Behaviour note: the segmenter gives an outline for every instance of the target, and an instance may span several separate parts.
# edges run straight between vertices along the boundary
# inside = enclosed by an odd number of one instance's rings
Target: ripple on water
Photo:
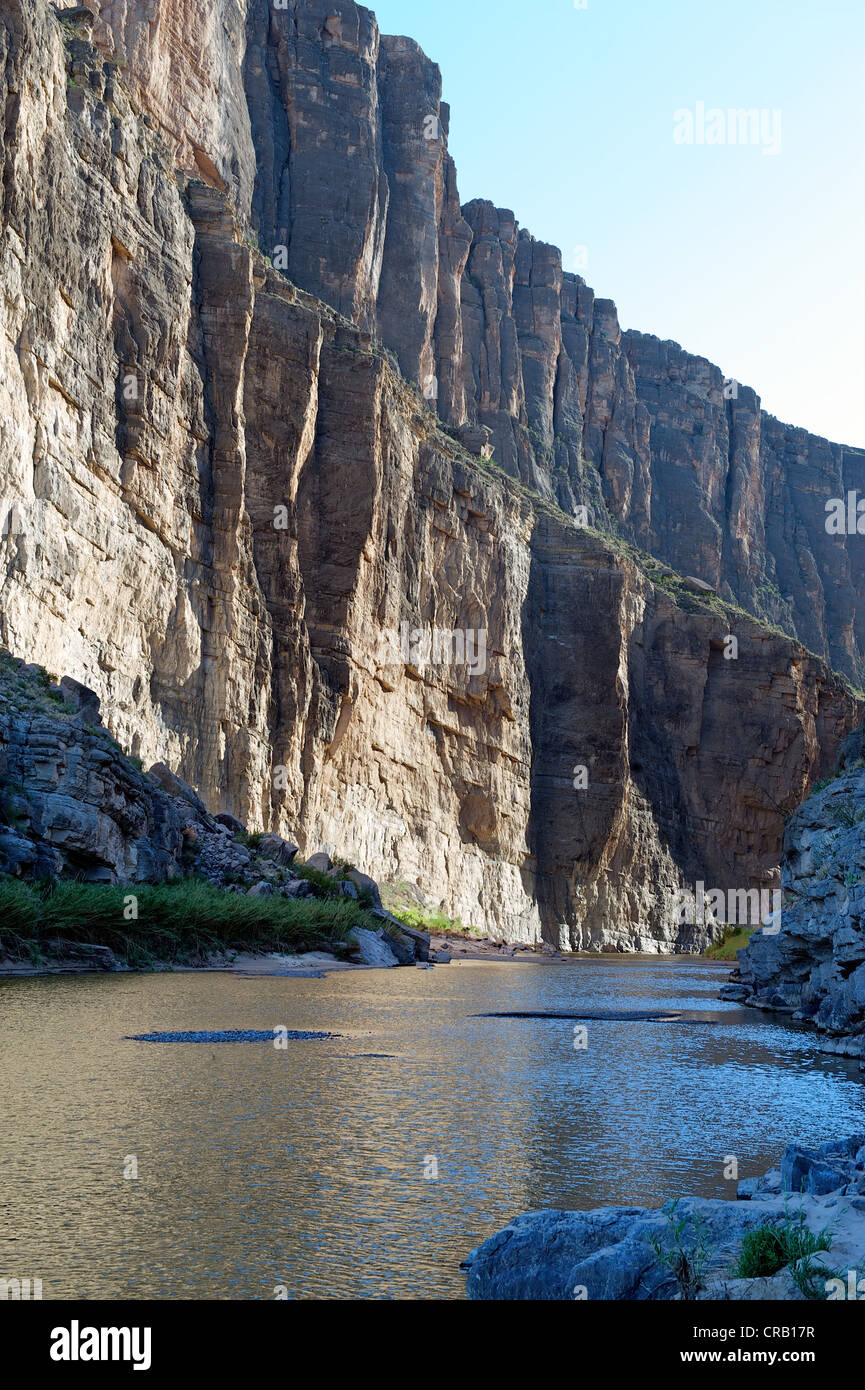
[[[465,1296],[460,1264],[472,1248],[527,1210],[658,1204],[677,1194],[734,1198],[736,1184],[724,1176],[732,1155],[743,1178],[773,1167],[790,1138],[809,1146],[865,1129],[865,1087],[854,1060],[819,1055],[815,1035],[783,1018],[702,996],[710,972],[700,962],[592,959],[515,967],[483,962],[433,970],[342,972],[317,980],[185,973],[78,975],[0,981],[0,1020],[5,1076],[0,1171],[8,1198],[0,1228],[0,1271],[42,1277],[46,1299],[272,1299],[278,1286],[300,1299],[447,1299]],[[341,1039],[327,1046],[271,1045],[290,1019],[295,1038],[323,1041],[324,1025]],[[584,1047],[576,1048],[573,1016],[589,1016]],[[263,1045],[215,1046],[216,1038],[249,1036]],[[118,1041],[134,1031],[151,1046],[127,1047]],[[125,1180],[124,1163],[136,1156],[138,1180]],[[478,1016],[495,1012],[529,1015],[529,1020]],[[711,978],[719,989],[727,974],[716,968]]]

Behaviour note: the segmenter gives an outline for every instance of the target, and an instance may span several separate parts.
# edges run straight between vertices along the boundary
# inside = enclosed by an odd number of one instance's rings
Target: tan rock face
[[[401,324],[398,351],[421,370],[434,358],[455,419],[463,408],[513,446],[513,472],[553,493],[534,446],[565,460],[569,491],[600,502],[603,483],[648,527],[648,409],[637,401],[612,307],[562,272],[557,256],[486,205],[460,214],[445,148],[426,152],[415,184],[398,198],[379,181],[378,142],[409,169],[410,141],[398,149],[371,76],[378,36],[363,12],[343,4],[338,25],[304,5],[254,31],[273,88],[308,93],[293,109],[288,180],[272,185],[269,217],[295,230],[315,206],[315,113],[324,73],[344,113],[370,212],[361,237],[340,231],[325,258],[311,233],[294,247],[298,274],[317,257],[317,297],[295,286],[248,246],[224,195],[204,181],[175,181],[175,149],[135,114],[120,76],[38,5],[3,0],[4,204],[0,249],[3,285],[0,383],[0,644],[97,690],[110,731],[147,765],[163,760],[195,786],[210,807],[354,861],[373,877],[409,881],[454,916],[512,939],[642,949],[698,946],[705,935],[670,924],[669,893],[701,877],[714,887],[761,885],[776,865],[785,809],[794,806],[857,717],[857,706],[825,665],[741,617],[737,661],[723,659],[729,619],[694,596],[686,613],[629,559],[467,455],[371,341],[370,320],[388,304],[389,248],[382,207],[419,232],[407,263],[419,312]],[[432,104],[439,89],[412,45],[388,44],[388,72],[416,71]],[[582,439],[603,443],[604,472],[582,459]],[[470,294],[461,272],[471,226]],[[575,789],[575,766],[587,766],[588,787]]]
[[[640,546],[711,584],[728,599],[793,634],[861,685],[865,682],[865,564],[857,537],[826,536],[825,503],[862,484],[863,454],[781,424],[761,411],[757,394],[706,361],[647,334],[621,331],[613,301],[598,300],[580,276],[564,271],[559,250],[529,236],[510,212],[478,199],[461,210],[438,69],[411,39],[382,37],[372,12],[347,0],[333,10],[309,0],[216,0],[92,0],[96,38],[106,53],[121,57],[136,99],[166,136],[179,167],[226,191],[245,229],[251,221],[263,247],[296,284],[334,307],[395,352],[404,375],[420,384],[446,425],[481,424],[491,430],[496,459],[504,469],[571,512],[584,505],[600,530],[616,524]]]
[[[247,0],[214,0],[204,5],[195,0],[89,0],[88,7],[96,17],[92,35],[105,54],[120,63],[133,95],[166,137],[179,167],[230,193],[240,210],[249,208],[256,164],[244,94],[242,72],[245,53]]]

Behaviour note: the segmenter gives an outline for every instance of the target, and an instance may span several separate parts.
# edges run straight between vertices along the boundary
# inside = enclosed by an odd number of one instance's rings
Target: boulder
[[[37,856],[36,848],[32,841],[24,838],[11,831],[0,831],[0,870],[15,876],[20,875],[23,871],[31,869],[35,865]]]
[[[216,815],[215,819],[218,824],[226,828],[233,834],[245,833],[245,826],[241,821],[229,813],[222,812]]]
[[[63,676],[60,681],[58,688],[66,704],[73,709],[81,721],[97,726],[101,725],[101,703],[96,693],[84,685],[68,676]]]
[[[189,805],[202,817],[207,819],[208,815],[205,805],[193,788],[177,776],[163,763],[157,763],[150,768],[148,776],[170,797],[184,801]]]
[[[803,1193],[819,1196],[842,1190],[848,1193],[865,1193],[865,1166],[858,1161],[862,1152],[863,1136],[858,1134],[849,1139],[825,1144],[814,1150],[794,1144],[789,1145],[783,1155],[781,1165],[781,1186],[784,1192]]]
[[[330,856],[324,852],[317,852],[310,857],[306,862],[306,866],[311,869],[321,872],[328,872],[333,866]]]
[[[379,968],[392,968],[397,966],[399,962],[388,942],[383,931],[376,933],[364,928],[354,928],[350,934],[350,938],[356,946],[356,952],[363,964]]]
[[[801,1219],[813,1233],[832,1225],[833,1245],[818,1263],[817,1288],[837,1268],[859,1268],[865,1258],[865,1215],[850,1204],[839,1207],[837,1195],[772,1196],[759,1202],[685,1197],[663,1209],[603,1208],[583,1212],[545,1211],[522,1214],[471,1253],[461,1267],[466,1271],[467,1297],[472,1300],[678,1300],[683,1295],[669,1263],[659,1257],[655,1246],[672,1257],[675,1251],[673,1224],[679,1227],[678,1245],[693,1256],[701,1246],[706,1254],[699,1285],[689,1291],[690,1298],[738,1300],[799,1297],[789,1268],[770,1278],[737,1279],[735,1271],[745,1233],[756,1226]]]
[[[380,910],[383,906],[377,882],[369,876],[352,867],[346,874],[346,880],[354,884],[360,894],[367,893],[374,908]]]
[[[387,911],[382,909],[373,911],[372,915],[391,924],[397,929],[398,935],[413,945],[415,959],[424,962],[429,961],[430,955],[430,933],[407,926]]]
[[[105,970],[114,970],[119,968],[119,962],[110,947],[88,943],[81,943],[58,938],[46,940],[44,947],[51,956],[87,968]]]
[[[459,441],[467,451],[481,458],[490,458],[493,453],[493,430],[483,425],[469,423],[457,427],[454,431]]]
[[[303,898],[312,895],[313,890],[310,884],[306,880],[300,879],[289,881],[281,890],[283,896],[291,898]]]
[[[267,859],[285,867],[290,867],[298,853],[298,847],[275,834],[268,833],[261,836],[254,851],[260,858]]]

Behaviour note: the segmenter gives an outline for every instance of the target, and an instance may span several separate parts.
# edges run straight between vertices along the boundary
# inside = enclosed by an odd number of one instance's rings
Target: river
[[[865,1091],[856,1062],[820,1054],[809,1031],[716,999],[729,968],[701,961],[609,957],[561,962],[461,963],[429,970],[350,972],[315,980],[199,973],[58,976],[0,980],[3,1100],[0,1133],[0,1277],[42,1278],[44,1299],[273,1299],[278,1289],[290,1298],[459,1299],[465,1295],[459,1262],[479,1242],[524,1210],[657,1203],[673,1193],[734,1197],[735,1185],[722,1175],[729,1154],[738,1157],[740,1178],[765,1171],[791,1137],[810,1144],[865,1128]],[[281,1028],[330,1031],[341,1036],[324,1041],[201,1045],[134,1042],[127,1035],[152,1031]],[[485,1011],[660,1011],[685,1011],[681,1021],[588,1020],[585,1048],[576,1049],[573,1020],[475,1017]]]

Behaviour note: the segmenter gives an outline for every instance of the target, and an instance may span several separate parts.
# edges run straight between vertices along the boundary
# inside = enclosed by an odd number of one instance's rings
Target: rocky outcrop
[[[679,885],[748,888],[772,883],[784,820],[860,717],[858,703],[822,660],[714,597],[720,568],[695,591],[612,536],[614,527],[672,549],[675,505],[660,513],[653,500],[664,443],[653,458],[651,405],[640,394],[613,305],[561,270],[560,257],[487,203],[459,208],[438,72],[409,40],[381,40],[370,13],[347,3],[329,13],[310,3],[250,4],[236,45],[241,0],[220,0],[203,15],[167,0],[150,26],[145,6],[95,3],[97,48],[42,3],[2,0],[3,180],[0,412],[0,643],[97,691],[110,733],[148,766],[162,763],[242,823],[351,860],[378,880],[406,880],[453,917],[508,940],[615,949],[701,949],[708,933],[671,920],[670,897]],[[189,105],[188,132],[211,130],[204,149],[219,178],[180,137],[179,102]],[[721,496],[712,454],[693,486],[704,510]],[[218,123],[211,120],[212,82],[201,65],[233,94]],[[566,515],[585,502],[607,540]],[[203,45],[186,90],[186,45]],[[242,63],[249,127],[234,97]],[[840,571],[834,604],[854,602]],[[225,18],[227,36],[207,48],[207,34]],[[272,262],[256,251],[251,219]],[[128,70],[105,58],[127,52]],[[659,390],[657,412],[675,410]],[[682,409],[682,435],[697,432]]]
[[[823,786],[798,809],[786,829],[782,864],[784,906],[768,930],[756,932],[746,948],[738,953],[738,968],[722,995],[755,1007],[782,1012],[814,1025],[823,1034],[822,1049],[865,1058],[865,773],[861,731],[846,742],[840,774]]]
[[[40,668],[27,666],[0,653],[0,872],[26,878],[70,877],[92,883],[160,883],[192,871],[219,887],[278,883],[290,897],[308,892],[308,884],[288,872],[298,849],[275,836],[263,836],[252,850],[236,838],[245,829],[230,816],[211,817],[193,789],[160,764],[146,774],[123,754],[101,723],[98,700],[89,691],[66,678],[56,687]]]
[[[641,1208],[604,1208],[586,1212],[550,1211],[524,1213],[466,1257],[467,1293],[470,1300],[745,1300],[861,1299],[863,1286],[856,1287],[865,1257],[865,1134],[823,1144],[816,1152],[791,1144],[782,1157],[781,1170],[739,1183],[739,1201],[685,1197],[657,1211]],[[831,1232],[830,1248],[813,1256],[810,1270],[804,1260],[784,1264],[780,1271],[739,1278],[737,1267],[746,1233],[768,1226],[778,1232],[792,1225],[816,1236]]]
[[[210,814],[194,790],[160,763],[146,772],[125,756],[102,725],[98,701],[91,691],[66,678],[57,686],[40,667],[29,666],[0,652],[0,887],[11,879],[31,882],[71,879],[88,884],[158,884],[191,876],[220,889],[257,898],[348,898],[365,910],[348,940],[358,962],[377,967],[442,961],[444,953],[431,951],[429,934],[409,927],[383,910],[377,883],[352,867],[333,865],[328,854],[315,855],[305,866],[297,861],[298,847],[275,834],[251,835],[231,813]],[[46,949],[58,968],[105,969],[124,968],[109,946],[50,939]]]
[[[162,880],[180,872],[184,846],[184,816],[172,801],[122,757],[99,720],[98,707],[80,699],[72,687],[51,687],[38,673],[0,656],[4,668],[0,682],[0,870],[19,876],[50,877],[65,873],[96,882]]]

